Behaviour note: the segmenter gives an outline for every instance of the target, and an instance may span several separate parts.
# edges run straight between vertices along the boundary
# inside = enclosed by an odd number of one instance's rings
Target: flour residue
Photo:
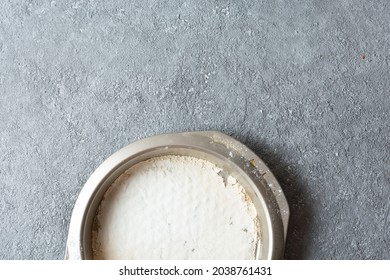
[[[130,168],[115,181],[105,195],[101,203],[94,222],[92,243],[94,259],[231,259],[254,259],[256,248],[259,238],[259,224],[255,207],[241,184],[234,177],[229,176],[225,182],[219,174],[221,169],[210,162],[192,157],[171,155],[152,158],[137,164]]]

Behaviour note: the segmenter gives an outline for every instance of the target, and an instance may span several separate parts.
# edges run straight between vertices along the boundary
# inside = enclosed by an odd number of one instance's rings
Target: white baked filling
[[[161,156],[134,165],[117,179],[105,194],[97,213],[93,233],[92,243],[94,259],[230,259],[254,259],[259,236],[259,230],[256,209],[241,185],[233,177],[229,177],[225,182],[219,174],[221,170],[212,163],[204,160],[186,156]]]

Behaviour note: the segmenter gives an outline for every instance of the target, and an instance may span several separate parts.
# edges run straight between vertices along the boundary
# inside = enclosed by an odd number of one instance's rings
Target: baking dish
[[[71,218],[66,246],[65,259],[92,259],[92,227],[96,212],[105,193],[114,181],[123,173],[132,166],[140,162],[154,157],[168,155],[179,155],[190,156],[210,161],[222,169],[222,176],[233,176],[240,182],[256,207],[261,230],[260,239],[256,248],[256,259],[283,259],[285,241],[289,216],[289,207],[280,185],[272,173],[260,158],[246,146],[229,136],[217,131],[199,131],[157,135],[134,142],[116,152],[102,163],[90,177],[82,189],[75,204]]]

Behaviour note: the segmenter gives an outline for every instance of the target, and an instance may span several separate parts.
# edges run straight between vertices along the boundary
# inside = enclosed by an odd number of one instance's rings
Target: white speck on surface
[[[229,176],[227,180],[228,184],[236,184],[237,182],[237,181],[234,177],[230,176]]]
[[[105,194],[98,211],[95,221],[93,233],[93,247],[94,259],[254,259],[256,247],[259,241],[259,225],[256,209],[243,187],[232,176],[228,176],[226,184],[218,173],[222,170],[210,162],[188,156],[164,156],[150,159],[136,164],[119,177]]]

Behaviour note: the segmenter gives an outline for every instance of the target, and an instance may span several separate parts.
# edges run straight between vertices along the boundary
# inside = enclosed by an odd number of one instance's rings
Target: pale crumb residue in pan
[[[97,213],[94,223],[92,234],[92,243],[94,259],[255,259],[255,254],[260,235],[259,223],[255,206],[242,185],[233,177],[229,175],[225,181],[220,174],[221,169],[211,162],[193,157],[172,155],[152,158],[134,165],[117,179],[105,194]]]

